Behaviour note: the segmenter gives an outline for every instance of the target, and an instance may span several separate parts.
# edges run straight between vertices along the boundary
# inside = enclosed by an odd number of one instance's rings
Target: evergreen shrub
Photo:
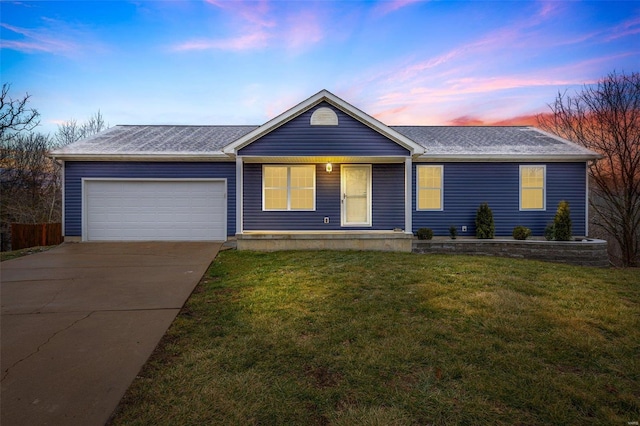
[[[570,241],[572,237],[572,231],[571,229],[572,225],[570,216],[570,212],[569,203],[566,201],[560,201],[557,210],[556,214],[554,218],[554,239],[558,241]]]
[[[433,237],[433,233],[432,229],[428,228],[419,228],[416,233],[419,240],[431,240]]]
[[[495,228],[492,211],[487,203],[482,203],[479,207],[477,211],[475,222],[476,226],[476,237],[480,239],[493,239],[495,234]]]
[[[514,239],[519,240],[525,240],[529,237],[531,236],[532,232],[529,228],[522,226],[516,226],[513,230],[512,234]]]

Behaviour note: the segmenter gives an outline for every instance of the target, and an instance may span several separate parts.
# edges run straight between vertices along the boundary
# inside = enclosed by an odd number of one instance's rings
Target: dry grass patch
[[[0,262],[34,254],[43,252],[58,246],[39,246],[17,250],[4,252],[0,252]]]

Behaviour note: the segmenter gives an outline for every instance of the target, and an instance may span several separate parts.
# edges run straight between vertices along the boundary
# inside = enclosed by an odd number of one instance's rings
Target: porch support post
[[[408,156],[405,160],[405,233],[412,233],[412,158]]]
[[[243,234],[243,162],[241,156],[236,156],[236,234]]]

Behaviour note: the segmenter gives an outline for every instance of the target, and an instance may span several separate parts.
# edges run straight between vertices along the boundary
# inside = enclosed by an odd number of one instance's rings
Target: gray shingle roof
[[[118,125],[88,138],[54,151],[53,154],[62,156],[66,154],[79,155],[113,155],[192,154],[196,155],[219,154],[224,146],[250,132],[259,126],[190,126],[168,125]]]
[[[390,126],[390,128],[425,147],[426,152],[421,158],[495,158],[528,157],[553,158],[574,157],[597,158],[597,153],[529,126],[497,127],[436,126]],[[125,156],[173,156],[177,157],[200,156],[204,157],[211,156],[224,157],[221,149],[260,126],[189,126],[167,125],[118,125],[91,137],[53,151],[52,155],[60,157]]]
[[[439,157],[492,156],[498,157],[503,156],[587,156],[596,154],[590,150],[532,127],[526,126],[492,127],[461,126],[391,126],[391,128],[420,144],[426,148],[425,157],[435,156]]]

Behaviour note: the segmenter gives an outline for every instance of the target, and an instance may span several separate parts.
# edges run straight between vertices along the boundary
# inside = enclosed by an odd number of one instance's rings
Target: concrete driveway
[[[119,401],[178,313],[221,247],[220,243],[145,242],[141,243],[96,243],[64,244],[49,251],[4,262],[0,265],[1,329],[1,407],[0,422],[3,426],[22,425],[103,425],[109,418]]]

